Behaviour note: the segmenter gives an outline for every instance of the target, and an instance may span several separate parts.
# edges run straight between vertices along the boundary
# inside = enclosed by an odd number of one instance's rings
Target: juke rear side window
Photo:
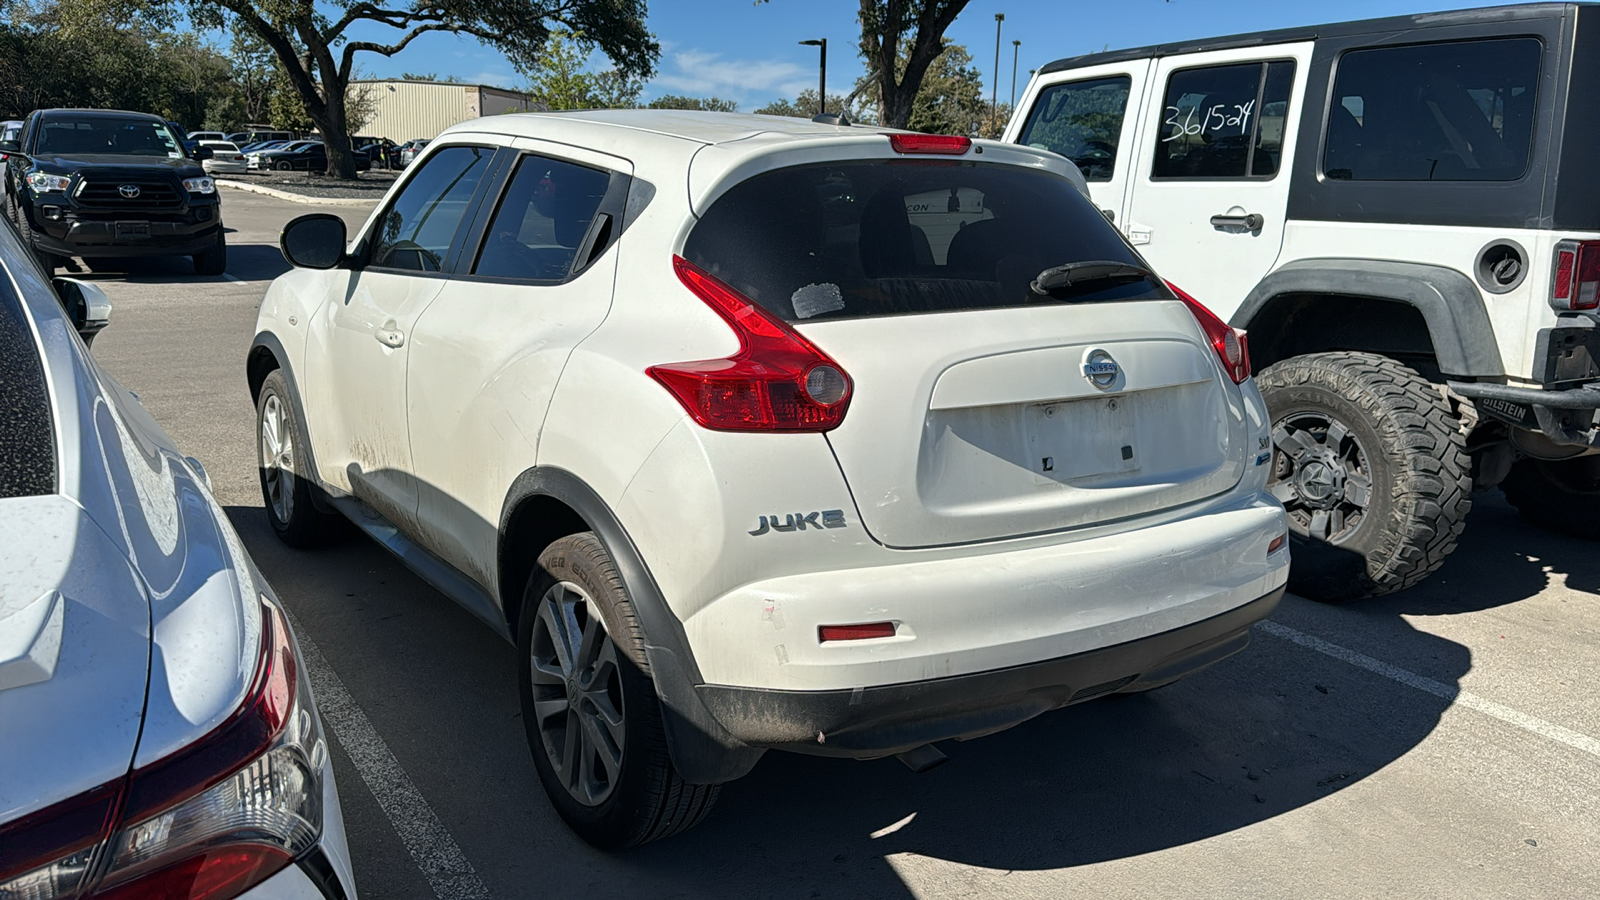
[[[1047,172],[1002,165],[961,162],[916,163],[894,160],[807,165],[766,172],[736,185],[713,203],[688,237],[683,255],[782,319],[794,321],[1021,307],[1026,305],[1166,298],[1166,290],[1151,278],[1136,276],[1097,281],[1070,292],[1041,295],[1029,287],[1044,270],[1076,262],[1104,261],[1142,267],[1143,263],[1084,195],[1066,178]]]

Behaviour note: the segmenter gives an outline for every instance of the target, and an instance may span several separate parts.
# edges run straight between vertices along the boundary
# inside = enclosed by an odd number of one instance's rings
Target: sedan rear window
[[[1005,308],[1030,304],[1145,299],[1169,296],[1157,281],[1119,266],[1099,267],[1106,275],[1079,279],[1067,289],[1039,293],[1031,287],[1045,270],[1088,261],[1118,263],[1142,271],[1143,263],[1097,209],[1068,179],[1052,173],[1006,165],[961,162],[884,160],[801,166],[768,172],[739,183],[714,202],[690,234],[684,249],[685,258],[720,278],[769,311],[789,321]]]
[[[51,494],[56,490],[55,451],[51,408],[41,361],[33,334],[3,265],[0,265],[0,499]],[[12,232],[0,235],[0,253],[19,248]],[[0,229],[10,229],[9,222]]]

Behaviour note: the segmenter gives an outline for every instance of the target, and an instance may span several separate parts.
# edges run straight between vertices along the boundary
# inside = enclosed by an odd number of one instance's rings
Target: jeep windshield
[[[917,163],[863,160],[793,167],[757,175],[737,185],[713,203],[688,237],[683,255],[773,313],[790,321],[1006,308],[1045,303],[1167,299],[1171,296],[1097,209],[1068,179],[1052,173],[1017,166],[963,162]],[[1071,288],[1034,290],[1033,283],[1047,270],[1087,261],[1119,267],[1119,276],[1083,280]]]
[[[94,116],[80,118],[51,118],[43,120],[33,153],[39,156],[112,155],[169,158],[184,158],[181,142],[163,122],[133,117]]]

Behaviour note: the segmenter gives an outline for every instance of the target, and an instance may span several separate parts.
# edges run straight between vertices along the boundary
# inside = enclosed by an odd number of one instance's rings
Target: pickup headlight
[[[40,193],[55,191],[64,193],[70,187],[72,180],[71,176],[58,175],[35,171],[27,174],[26,181],[35,192]]]
[[[211,194],[215,193],[215,184],[214,179],[207,177],[202,177],[198,178],[183,179],[183,186],[189,193],[196,194]]]

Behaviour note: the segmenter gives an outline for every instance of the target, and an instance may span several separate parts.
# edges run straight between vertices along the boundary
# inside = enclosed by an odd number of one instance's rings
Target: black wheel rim
[[[1273,475],[1268,489],[1286,506],[1292,530],[1303,537],[1338,544],[1350,539],[1367,518],[1373,495],[1373,475],[1368,452],[1350,429],[1337,419],[1319,411],[1289,414],[1275,423],[1272,434],[1274,445]]]
[[[608,634],[592,600],[579,585],[563,581],[548,589],[538,604],[532,638],[531,670],[534,716],[544,752],[559,782],[571,797],[586,806],[598,806],[611,796],[619,781],[626,746],[625,705],[618,649]]]

